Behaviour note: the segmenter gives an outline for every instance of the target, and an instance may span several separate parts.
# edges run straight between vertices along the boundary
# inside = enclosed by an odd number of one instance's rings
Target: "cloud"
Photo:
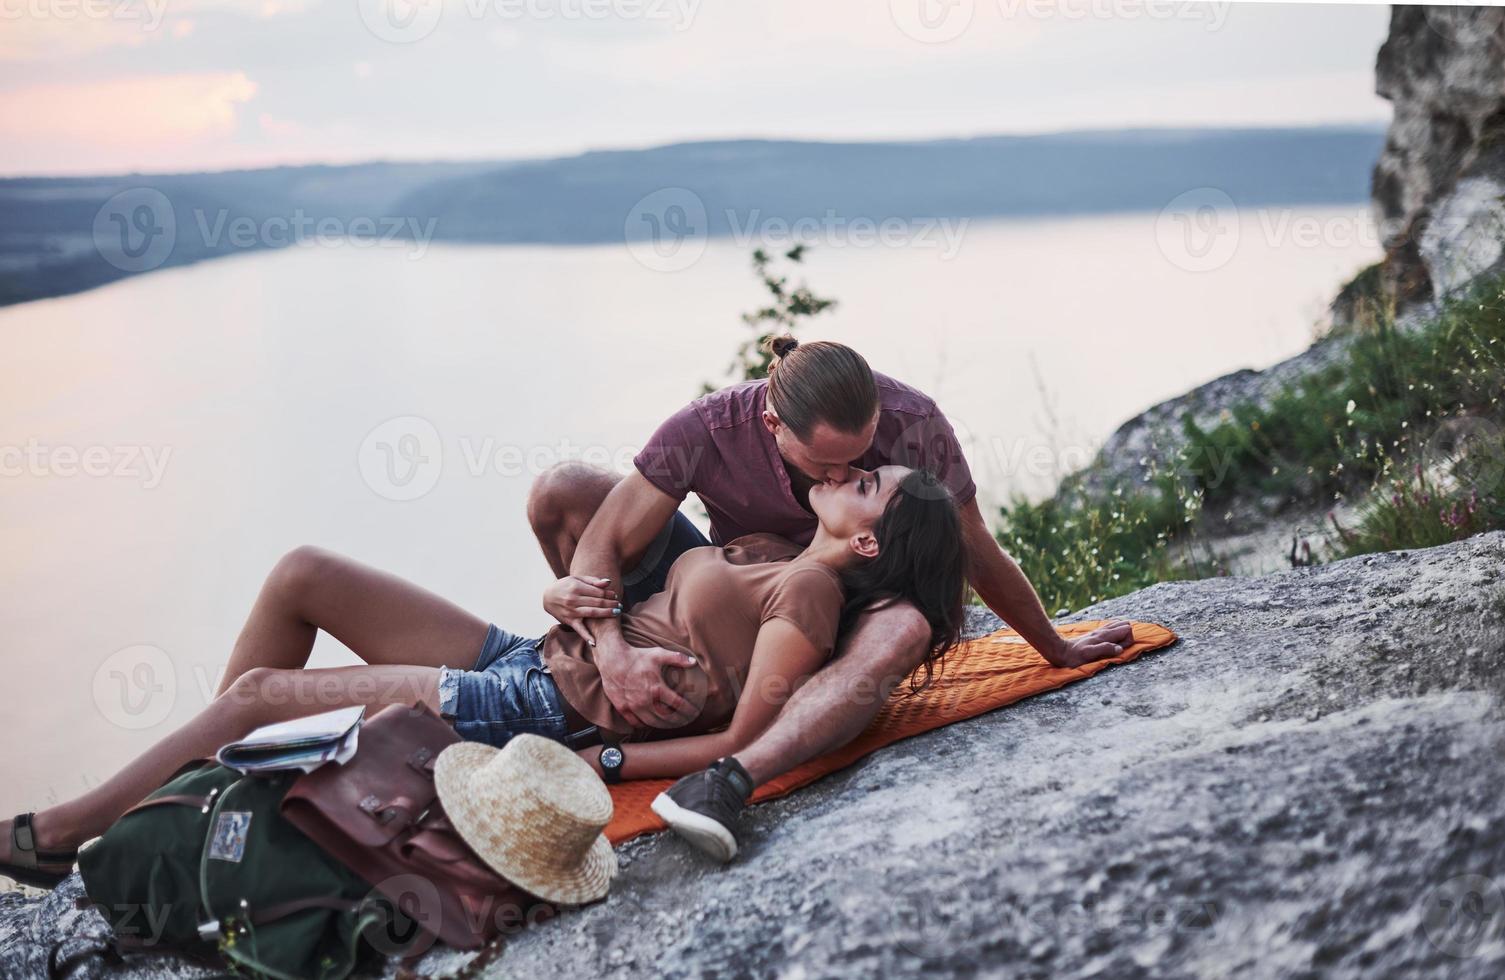
[[[226,72],[113,79],[90,83],[24,86],[8,90],[0,104],[0,148],[0,167],[10,171],[29,170],[56,158],[78,158],[101,152],[120,160],[153,157],[167,151],[229,137],[236,131],[240,107],[254,99],[258,86],[243,72]],[[19,151],[29,159],[8,159]]]

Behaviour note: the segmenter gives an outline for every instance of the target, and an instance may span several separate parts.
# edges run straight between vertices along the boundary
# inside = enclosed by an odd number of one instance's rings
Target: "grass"
[[[1165,468],[1152,468],[1143,485],[1114,487],[1107,495],[1089,496],[1072,480],[1043,504],[1017,500],[1003,509],[999,539],[1029,576],[1050,610],[1070,610],[1167,579],[1201,577],[1223,571],[1197,539],[1201,509],[1252,497],[1305,504],[1362,497],[1357,527],[1340,527],[1334,519],[1324,558],[1337,558],[1376,551],[1428,547],[1505,526],[1505,279],[1501,278],[1447,303],[1433,320],[1408,330],[1399,330],[1392,315],[1377,311],[1352,328],[1346,353],[1333,364],[1280,391],[1264,405],[1245,403],[1229,407],[1216,424],[1203,429],[1189,414],[1181,420],[1186,442]]]
[[[1035,586],[1048,612],[1058,615],[1162,581],[1205,577],[1217,570],[1197,556],[1194,529],[1200,510],[1200,496],[1169,472],[1154,474],[1152,488],[1142,491],[1120,485],[1101,497],[1088,495],[1073,486],[1038,504],[1020,498],[1001,509],[1002,528],[997,538]]]

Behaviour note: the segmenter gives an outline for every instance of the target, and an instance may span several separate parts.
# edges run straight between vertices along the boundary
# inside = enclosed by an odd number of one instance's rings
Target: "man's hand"
[[[1044,654],[1046,660],[1056,667],[1076,667],[1120,654],[1126,646],[1133,642],[1132,625],[1127,621],[1120,620],[1104,625],[1083,636],[1067,639],[1063,637],[1061,647]]]
[[[682,727],[697,717],[700,711],[666,683],[663,672],[666,667],[693,668],[697,662],[687,654],[659,647],[640,647],[629,645],[618,631],[612,630],[613,636],[602,638],[595,651],[596,665],[601,677],[603,691],[614,708],[635,728],[649,727],[663,729]]]
[[[610,587],[611,581],[605,578],[569,575],[556,580],[543,593],[543,607],[553,618],[577,632],[591,645],[595,645],[595,637],[588,627],[587,619],[613,617],[621,614],[621,602]]]

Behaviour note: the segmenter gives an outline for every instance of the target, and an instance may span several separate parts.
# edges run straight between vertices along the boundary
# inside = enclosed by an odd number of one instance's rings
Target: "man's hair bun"
[[[799,343],[797,338],[787,334],[772,337],[765,343],[765,350],[776,357],[783,358],[798,347]]]

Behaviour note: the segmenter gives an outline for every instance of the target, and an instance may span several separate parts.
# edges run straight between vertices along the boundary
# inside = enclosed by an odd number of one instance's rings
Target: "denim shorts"
[[[691,548],[707,546],[713,543],[682,512],[676,511],[674,516],[665,526],[650,545],[637,567],[623,575],[624,595],[627,609],[665,588],[670,568],[678,557]]]
[[[541,640],[520,637],[490,625],[476,664],[469,670],[441,666],[439,682],[439,713],[451,721],[460,738],[501,747],[516,734],[529,733],[565,742],[570,736],[562,697],[541,656]]]

